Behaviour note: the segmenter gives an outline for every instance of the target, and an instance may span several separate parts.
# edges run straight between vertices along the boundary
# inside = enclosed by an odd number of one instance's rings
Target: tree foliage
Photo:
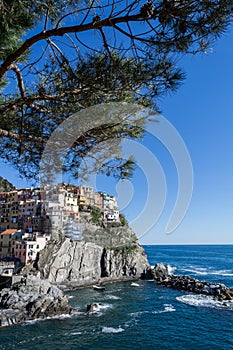
[[[39,162],[46,143],[55,129],[72,114],[94,105],[112,102],[129,102],[156,109],[158,99],[165,94],[176,90],[184,77],[184,73],[177,65],[177,61],[185,54],[194,54],[206,52],[215,39],[225,32],[232,18],[233,0],[218,0],[188,1],[184,0],[140,1],[108,0],[101,3],[97,1],[59,0],[1,0],[0,5],[0,86],[2,93],[0,100],[0,133],[1,157],[10,162],[25,176],[34,178],[38,173]],[[77,168],[93,146],[106,140],[124,137],[139,138],[143,134],[140,128],[122,124],[115,125],[107,122],[96,128],[90,128],[87,133],[73,144],[64,164],[64,170],[78,176]],[[115,154],[110,162],[103,158],[102,172],[126,178],[132,170],[132,162],[123,160]]]
[[[93,223],[99,226],[102,226],[102,214],[101,210],[97,207],[93,206],[90,206],[90,210],[92,223]]]

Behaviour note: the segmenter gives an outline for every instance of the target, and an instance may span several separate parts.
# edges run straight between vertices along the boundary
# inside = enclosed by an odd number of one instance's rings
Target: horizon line
[[[167,243],[158,243],[148,244],[140,243],[141,245],[146,246],[176,246],[183,245],[181,246],[190,245],[233,245],[233,241],[232,243],[169,243],[171,244]]]

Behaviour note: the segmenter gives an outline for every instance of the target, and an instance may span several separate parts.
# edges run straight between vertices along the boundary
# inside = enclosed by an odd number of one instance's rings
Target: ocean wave
[[[87,313],[90,314],[97,314],[98,316],[103,314],[102,313],[102,312],[113,307],[113,305],[111,304],[106,304],[98,302],[96,302],[94,307],[94,310],[90,312]]]
[[[135,312],[128,314],[132,317],[137,317],[143,314],[149,313],[149,311],[137,311],[139,312]]]
[[[103,333],[120,333],[126,330],[124,330],[124,329],[119,326],[118,328],[108,327],[103,327],[102,330]]]
[[[167,265],[168,272],[169,274],[173,274],[177,269],[177,268],[170,265]]]
[[[214,275],[227,276],[233,276],[233,274],[231,270],[217,270],[210,273]]]
[[[181,302],[191,306],[200,307],[220,308],[225,308],[227,307],[233,310],[233,302],[231,301],[222,301],[224,302],[214,300],[213,297],[204,295],[184,295],[182,296],[176,298],[176,299]]]
[[[191,273],[198,275],[207,275],[211,274],[204,268],[200,268],[192,269],[186,268],[188,269],[183,269],[183,271]]]
[[[48,336],[44,336],[38,335],[40,336],[30,337],[30,339],[25,339],[21,341],[18,342],[18,344],[24,344],[28,343],[32,341],[36,341],[40,339],[41,341],[41,338],[44,338]]]
[[[137,283],[133,282],[131,284],[132,287],[139,287],[141,286]]]
[[[121,298],[117,296],[113,295],[109,294],[111,295],[106,295],[105,299],[114,300],[120,300]]]
[[[146,314],[150,314],[151,312],[147,310],[143,310],[145,311],[138,311],[127,314],[131,317],[130,318],[127,322],[124,323],[124,327],[127,328],[133,326],[131,325],[135,325],[139,323],[140,317],[142,315]]]
[[[165,306],[164,310],[157,310],[152,312],[152,314],[159,314],[163,313],[172,312],[176,311],[175,307],[173,305],[169,304],[164,304],[164,308]]]
[[[211,275],[228,276],[233,276],[233,274],[232,270],[213,270],[205,268],[198,267],[192,266],[189,267],[191,268],[183,268],[183,271],[192,273],[198,275]]]
[[[31,320],[27,320],[21,323],[23,324],[20,325],[25,326],[26,326],[34,324],[40,322],[45,322],[43,321],[58,319],[56,320],[63,319],[71,318],[80,313],[81,312],[76,311],[71,314],[64,314],[52,316],[50,316],[42,318],[38,318]]]

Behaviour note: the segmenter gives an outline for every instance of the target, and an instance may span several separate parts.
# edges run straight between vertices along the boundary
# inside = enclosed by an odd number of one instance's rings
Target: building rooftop
[[[2,232],[1,231],[1,235],[11,235],[18,231],[17,229],[8,229]]]

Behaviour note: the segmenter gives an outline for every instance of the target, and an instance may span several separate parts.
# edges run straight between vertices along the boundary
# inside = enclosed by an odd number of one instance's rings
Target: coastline
[[[59,298],[54,300],[49,299],[51,303],[58,301],[58,308],[52,311],[48,309],[48,313],[42,311],[42,307],[37,305],[37,314],[26,314],[18,320],[16,319],[9,313],[9,322],[5,324],[6,326],[21,323],[27,321],[45,319],[50,317],[55,318],[65,314],[70,315],[78,310],[71,309],[67,299],[65,303],[65,313],[62,304],[65,297],[63,292],[68,292],[91,288],[95,284],[104,285],[122,282],[136,281],[142,279],[146,279],[151,280],[153,274],[153,278],[157,286],[175,289],[180,291],[184,291],[188,294],[192,295],[194,293],[213,297],[213,299],[225,302],[231,301],[233,298],[233,289],[226,287],[219,283],[209,282],[192,278],[187,276],[174,275],[168,272],[168,267],[163,265],[162,273],[157,274],[153,273],[155,269],[148,270],[147,276],[143,276],[144,278],[139,274],[133,276],[103,277],[90,280],[80,280],[78,283],[73,281],[66,283],[50,283],[48,280],[39,278],[39,270],[33,272],[38,276],[28,275],[27,278],[38,279],[36,283],[43,283],[47,284],[46,294],[51,287],[59,289]],[[230,296],[223,297],[225,292]],[[15,295],[16,290],[13,288],[12,292]],[[37,301],[35,297],[33,301],[35,305]],[[15,305],[20,302],[20,300],[16,300]],[[8,306],[11,311],[12,309],[10,303]],[[37,298],[41,299],[40,293]],[[151,245],[146,247],[149,248],[153,246]],[[1,314],[5,310],[1,310]],[[23,293],[20,294],[23,298]],[[9,289],[5,291],[8,293]],[[0,293],[0,300],[1,298],[1,291]],[[41,317],[39,317],[41,311]],[[156,252],[155,247],[154,250]]]
[[[93,285],[106,285],[121,282],[136,281],[141,280],[143,279],[139,276],[121,276],[123,277],[113,278],[103,278],[94,280],[91,282],[83,282],[83,284],[80,284],[80,282],[77,284],[74,283],[69,285],[68,284],[64,285],[65,284],[57,285],[62,291],[66,292],[74,290],[77,290],[89,288],[93,287]]]
[[[175,348],[186,349],[228,349],[232,341],[232,325],[233,303],[226,307],[220,302],[214,301],[212,297],[185,292],[157,285],[150,281],[138,281],[139,287],[132,287],[130,282],[109,284],[104,292],[99,292],[91,288],[77,290],[71,290],[65,293],[71,306],[80,310],[74,314],[46,319],[33,321],[14,327],[8,327],[0,329],[1,335],[0,350],[11,349],[20,347],[26,350],[46,348],[51,349],[57,348],[65,350],[78,349],[76,348],[94,350],[100,343],[102,348],[111,350],[124,349],[157,349],[164,348],[171,350]],[[225,276],[225,272],[233,274],[233,259],[231,247],[220,248],[211,250],[207,247],[200,249],[200,255],[195,247],[188,250],[175,247],[163,248],[156,247],[146,252],[150,263],[153,267],[157,261],[164,261],[169,262],[176,274],[187,274],[192,265],[193,277],[204,279],[211,282],[219,281],[233,287],[233,276]],[[85,306],[92,303],[101,304],[98,311],[88,314]],[[206,274],[198,275],[199,267],[205,268],[200,271]],[[200,260],[203,255],[204,259]]]

